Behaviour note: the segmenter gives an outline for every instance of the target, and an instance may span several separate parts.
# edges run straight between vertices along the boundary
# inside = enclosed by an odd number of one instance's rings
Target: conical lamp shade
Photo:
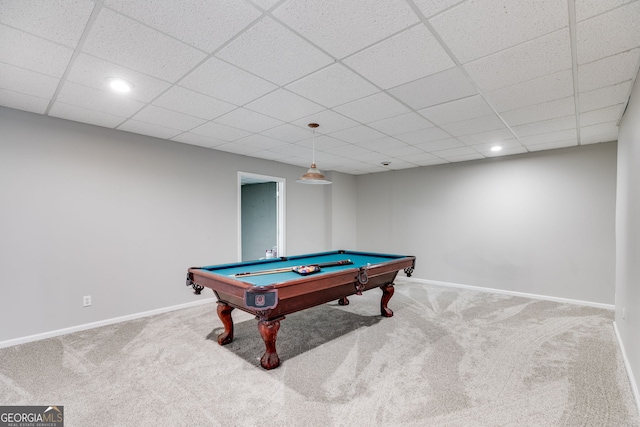
[[[301,176],[296,182],[304,184],[332,184],[332,182],[325,177],[317,167],[315,163],[315,132],[312,132],[312,152],[313,158],[311,166],[306,173]],[[313,130],[320,126],[316,123],[309,123],[308,126]]]
[[[311,166],[307,172],[300,177],[296,182],[306,184],[331,184],[332,182],[326,178],[316,166],[314,162]]]

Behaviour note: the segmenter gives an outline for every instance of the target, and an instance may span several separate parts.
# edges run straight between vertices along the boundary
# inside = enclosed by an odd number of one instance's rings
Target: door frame
[[[286,243],[285,234],[285,205],[285,189],[286,179],[281,177],[277,177],[252,173],[248,172],[238,171],[237,185],[238,239],[238,262],[242,262],[242,208],[241,204],[242,194],[242,183],[257,183],[276,182],[276,193],[277,201],[276,205],[277,225],[277,237],[278,257],[285,256],[286,252],[285,241]]]

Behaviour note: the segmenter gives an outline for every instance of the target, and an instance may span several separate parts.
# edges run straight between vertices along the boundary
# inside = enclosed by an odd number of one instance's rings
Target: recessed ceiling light
[[[498,152],[502,150],[502,147],[500,146],[493,146],[492,148],[491,146],[491,151],[494,152]]]
[[[108,78],[109,83],[109,87],[113,90],[120,93],[126,93],[132,90],[133,85],[129,82],[125,80],[118,78]]]
[[[384,166],[388,166],[392,163],[389,161],[384,161],[380,163]]]

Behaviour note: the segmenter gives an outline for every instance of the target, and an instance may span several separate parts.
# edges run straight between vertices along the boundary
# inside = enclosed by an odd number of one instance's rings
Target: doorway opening
[[[285,178],[262,175],[238,171],[238,178],[238,258],[239,262],[270,257],[277,257],[285,255]]]

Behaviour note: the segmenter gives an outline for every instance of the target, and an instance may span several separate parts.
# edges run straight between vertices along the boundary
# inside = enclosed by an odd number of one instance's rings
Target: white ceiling
[[[317,167],[355,175],[616,140],[619,122],[640,64],[640,0],[195,0],[187,2],[167,0],[0,0],[0,105],[66,119],[306,167],[311,163],[313,139]],[[124,96],[107,90],[109,77],[121,77],[133,83],[133,90]],[[496,142],[505,147],[498,155],[489,150]],[[314,139],[307,123],[319,122]]]

